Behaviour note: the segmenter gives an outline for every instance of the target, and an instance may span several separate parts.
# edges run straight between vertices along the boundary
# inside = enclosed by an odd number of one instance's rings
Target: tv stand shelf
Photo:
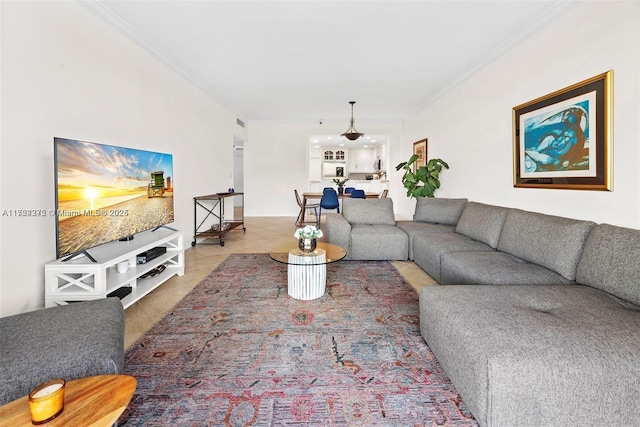
[[[122,287],[131,287],[131,292],[121,300],[125,309],[175,275],[184,276],[184,246],[182,233],[167,227],[162,227],[153,231],[148,231],[136,234],[134,239],[129,241],[116,241],[102,245],[87,251],[97,262],[92,261],[82,254],[66,261],[59,259],[45,265],[45,307],[67,304],[71,302],[105,298],[110,293]],[[143,264],[137,264],[137,254],[158,246],[166,246],[167,252]],[[161,265],[166,265],[165,270],[155,276],[141,278],[141,276]],[[127,272],[120,273],[117,269],[117,264],[126,261],[129,265]]]

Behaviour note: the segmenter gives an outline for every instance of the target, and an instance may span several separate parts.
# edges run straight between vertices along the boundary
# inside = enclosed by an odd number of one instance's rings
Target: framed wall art
[[[418,156],[418,158],[414,164],[414,173],[420,166],[426,166],[427,158],[427,138],[413,143],[413,154]]]
[[[612,89],[613,71],[612,70],[513,108],[513,141],[514,187],[520,187],[595,190],[611,190],[611,169]]]

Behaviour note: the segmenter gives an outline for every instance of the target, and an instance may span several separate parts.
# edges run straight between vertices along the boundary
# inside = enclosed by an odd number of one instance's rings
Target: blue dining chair
[[[355,191],[355,187],[345,187],[344,193],[346,194],[350,194],[354,189]]]
[[[351,198],[366,198],[365,191],[360,189],[354,189],[351,193]]]
[[[324,189],[320,203],[318,217],[318,223],[320,223],[322,211],[322,209],[330,209],[328,210],[337,209],[338,214],[340,211],[340,207],[338,195],[336,191],[332,188]]]

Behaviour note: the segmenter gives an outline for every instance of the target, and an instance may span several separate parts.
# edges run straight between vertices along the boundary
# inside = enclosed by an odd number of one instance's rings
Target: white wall
[[[194,86],[76,2],[4,2],[0,4],[2,53],[1,132],[0,209],[50,209],[54,207],[53,137],[57,136],[136,148],[168,152],[174,155],[175,227],[184,231],[187,245],[193,233],[193,197],[232,187],[232,148],[236,117]],[[22,218],[3,216],[0,223],[1,240],[0,245],[0,317],[44,306],[44,264],[55,259],[55,217]]]
[[[310,121],[303,122],[253,121],[249,123],[248,133],[249,137],[244,149],[245,173],[245,216],[296,216],[299,210],[292,190],[297,189],[301,193],[308,190],[309,180],[308,171],[309,153],[309,136],[320,134],[341,134],[347,122],[345,118],[345,122],[335,123],[325,121],[323,125]],[[358,131],[373,134],[402,135],[402,124],[398,121],[369,123],[365,121],[358,121]],[[391,164],[396,164],[398,145],[396,138],[391,138],[389,145]],[[396,194],[396,190],[392,189],[389,194]]]
[[[519,44],[406,122],[402,149],[403,156],[408,158],[411,153],[412,142],[427,137],[429,141],[429,157],[441,157],[452,167],[441,174],[442,188],[436,193],[436,197],[467,197],[471,200],[636,228],[640,228],[640,64],[640,2],[577,2],[555,21]],[[513,188],[512,131],[512,111],[513,107],[610,70],[614,70],[613,163],[613,192],[546,189]],[[413,212],[414,201],[401,200],[401,213]]]
[[[430,157],[442,157],[453,169],[443,172],[439,197],[467,197],[473,200],[640,228],[640,153],[639,58],[640,44],[639,3],[633,2],[579,2],[554,22],[513,48],[405,123],[357,122],[364,133],[395,135],[389,145],[390,196],[402,215],[412,215],[414,201],[407,199],[394,166],[410,156],[413,142],[428,137]],[[343,132],[346,123],[250,122],[246,134],[236,126],[236,116],[179,77],[174,72],[76,2],[0,2],[1,77],[0,108],[0,209],[53,208],[53,136],[58,136],[173,153],[176,191],[176,227],[185,231],[187,243],[192,232],[193,197],[233,187],[232,166],[234,132],[244,140],[245,203],[247,216],[296,216],[297,210],[292,188],[307,189],[308,135]],[[512,107],[609,70],[614,69],[614,192],[602,192],[513,188],[511,121]],[[0,317],[43,306],[43,265],[55,257],[55,218],[28,218],[0,217]]]

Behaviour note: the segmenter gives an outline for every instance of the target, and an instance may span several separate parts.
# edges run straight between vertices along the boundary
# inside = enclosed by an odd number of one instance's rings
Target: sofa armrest
[[[349,259],[351,250],[351,224],[346,220],[342,214],[330,213],[325,216],[325,224],[323,232],[324,234],[324,240],[328,243],[334,244],[343,248],[347,253],[346,259]]]
[[[5,404],[25,395],[38,384],[60,377],[68,381],[92,375],[122,373],[124,366],[124,310],[119,298],[105,298],[96,300],[81,302],[14,315],[0,319],[0,398],[0,404]]]

